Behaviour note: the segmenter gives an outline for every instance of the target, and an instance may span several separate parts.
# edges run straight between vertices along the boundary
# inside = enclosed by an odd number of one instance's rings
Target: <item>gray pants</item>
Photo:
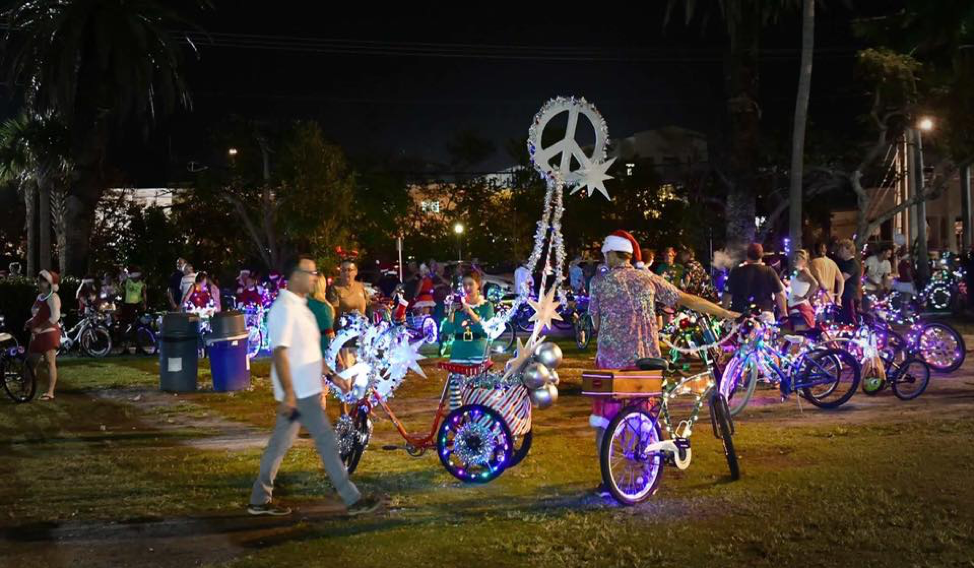
[[[250,503],[256,505],[270,503],[272,499],[273,483],[284,457],[292,445],[302,425],[307,430],[313,439],[325,469],[332,483],[346,506],[350,506],[359,500],[361,496],[357,488],[349,479],[348,474],[338,452],[336,436],[328,418],[321,406],[320,394],[297,400],[298,419],[292,421],[288,417],[278,414],[273,432],[261,460],[259,476],[253,486]]]

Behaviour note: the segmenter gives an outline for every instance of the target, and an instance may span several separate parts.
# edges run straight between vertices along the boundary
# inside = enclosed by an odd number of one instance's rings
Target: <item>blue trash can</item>
[[[248,336],[243,313],[234,311],[216,313],[211,321],[212,333],[207,339],[213,387],[218,392],[239,391],[250,387],[250,367],[248,355]]]

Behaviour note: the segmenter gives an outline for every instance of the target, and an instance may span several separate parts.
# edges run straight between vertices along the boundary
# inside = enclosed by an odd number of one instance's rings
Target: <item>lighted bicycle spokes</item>
[[[662,458],[659,452],[646,453],[645,448],[659,441],[652,419],[642,412],[634,412],[621,421],[612,433],[607,431],[606,435],[612,436],[612,442],[609,447],[612,476],[612,482],[620,492],[633,501],[639,501],[648,495],[652,490],[662,464]]]

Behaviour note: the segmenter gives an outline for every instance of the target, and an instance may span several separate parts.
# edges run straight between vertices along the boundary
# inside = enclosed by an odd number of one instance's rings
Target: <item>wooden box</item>
[[[662,395],[663,371],[649,371],[591,370],[582,372],[582,394],[590,396],[602,396],[614,398],[649,397]]]

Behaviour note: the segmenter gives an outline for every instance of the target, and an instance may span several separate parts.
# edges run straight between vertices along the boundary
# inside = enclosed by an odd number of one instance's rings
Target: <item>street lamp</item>
[[[232,147],[228,149],[228,154],[230,157],[234,157],[238,154],[238,150],[235,148]]]
[[[929,117],[924,117],[919,120],[917,125],[919,129],[923,131],[928,132],[932,130],[934,126],[933,120]]]
[[[462,235],[464,231],[464,226],[459,222],[454,225],[454,231],[457,236],[458,242],[458,262],[462,262]]]

